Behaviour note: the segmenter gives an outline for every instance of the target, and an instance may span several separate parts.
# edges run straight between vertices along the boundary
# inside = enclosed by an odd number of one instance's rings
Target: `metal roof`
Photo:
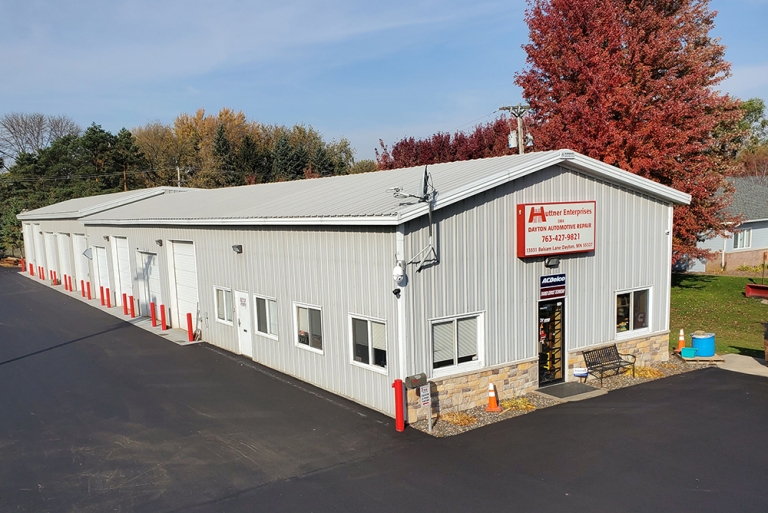
[[[192,189],[169,187],[156,187],[158,188],[143,189],[71,199],[61,202],[18,214],[17,219],[22,220],[72,219],[79,218],[153,197],[174,192],[184,192]]]
[[[396,225],[426,214],[428,209],[426,204],[415,199],[397,199],[387,190],[397,186],[407,193],[419,194],[425,166],[333,177],[208,190],[193,190],[188,193],[149,199],[87,216],[82,222],[89,225],[100,224],[242,225],[353,224]],[[433,208],[438,209],[520,177],[557,164],[637,190],[645,194],[675,203],[686,204],[691,201],[688,195],[568,150],[561,150],[428,165],[437,196]]]
[[[748,178],[736,177],[732,177],[727,180],[733,185],[735,189],[732,202],[727,210],[732,214],[744,216],[744,222],[753,221],[764,220],[768,219],[768,187],[763,186]]]

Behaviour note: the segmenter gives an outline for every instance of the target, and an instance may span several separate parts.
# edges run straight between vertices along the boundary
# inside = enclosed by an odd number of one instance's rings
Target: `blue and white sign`
[[[540,300],[560,298],[565,297],[566,285],[566,274],[556,274],[552,275],[540,276]]]

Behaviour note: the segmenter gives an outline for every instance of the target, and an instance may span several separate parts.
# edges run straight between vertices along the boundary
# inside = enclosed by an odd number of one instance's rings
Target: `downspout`
[[[406,353],[407,343],[406,308],[405,295],[407,290],[408,278],[406,274],[406,280],[403,286],[399,287],[401,291],[397,298],[397,329],[398,351],[398,370],[397,375],[403,380],[407,374],[407,362]],[[396,261],[405,261],[404,224],[398,224],[396,234]]]
[[[727,244],[727,238],[723,238],[723,248],[721,252],[721,271],[725,271],[725,255]]]

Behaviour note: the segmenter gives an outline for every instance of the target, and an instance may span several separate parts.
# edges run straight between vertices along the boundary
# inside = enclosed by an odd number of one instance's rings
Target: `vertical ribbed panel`
[[[565,273],[567,278],[566,319],[566,349],[571,350],[615,340],[615,291],[651,286],[651,332],[668,330],[670,256],[667,229],[669,206],[656,200],[560,167],[552,167],[435,212],[436,243],[441,263],[416,273],[413,265],[408,267],[410,283],[406,290],[409,312],[409,373],[431,372],[429,319],[483,311],[484,364],[488,366],[537,357],[539,280],[542,275]],[[522,259],[516,257],[516,204],[524,203],[596,200],[596,252],[562,256],[559,269],[545,269],[543,257]],[[428,239],[427,223],[424,217],[409,223],[406,228],[406,256],[410,258],[426,246]]]
[[[252,311],[254,360],[392,415],[394,408],[390,384],[395,377],[397,360],[396,305],[391,274],[395,261],[395,228],[359,227],[308,227],[178,228],[87,226],[89,241],[102,244],[104,235],[127,237],[131,251],[157,252],[163,298],[170,298],[168,275],[168,250],[171,240],[195,242],[203,340],[234,353],[239,353],[236,327],[216,321],[214,286],[249,292],[253,304],[253,294],[276,298],[278,341],[255,333],[256,313]],[[349,313],[385,320],[389,375],[352,365],[352,349],[349,331]],[[293,301],[319,307],[322,311],[323,355],[297,346],[293,312]],[[237,244],[243,245],[243,254],[236,254],[231,247]],[[156,245],[156,239],[164,240],[163,248]]]

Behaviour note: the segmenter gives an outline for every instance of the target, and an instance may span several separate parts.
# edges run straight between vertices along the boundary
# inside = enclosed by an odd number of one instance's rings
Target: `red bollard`
[[[129,296],[130,308],[130,314],[131,318],[135,318],[134,302],[134,298],[133,296]]]
[[[20,259],[20,263],[21,271],[23,272],[27,271],[26,270],[25,260],[22,258]]]
[[[154,302],[150,302],[150,311],[151,323],[152,327],[156,327],[157,325],[156,312],[155,308],[155,304]]]
[[[100,286],[100,291],[101,305],[104,306],[105,306],[106,302],[105,295],[105,290],[103,286]]]
[[[396,431],[400,432],[404,431],[405,426],[404,413],[404,408],[403,381],[400,379],[396,379],[391,387],[395,389],[396,424]]]
[[[167,329],[166,318],[166,314],[164,305],[160,304],[161,324],[161,328],[163,331]]]
[[[82,297],[85,297],[85,287],[84,280],[81,280],[80,287]]]
[[[122,295],[122,299],[123,311],[124,315],[128,315],[127,295],[128,294],[124,293]]]
[[[91,300],[91,286],[90,281],[88,282],[86,282],[87,296],[88,300]]]
[[[64,289],[68,291],[69,289],[68,281],[68,277],[65,273],[63,276],[63,283]]]
[[[29,266],[29,270],[30,276],[34,276],[35,274],[34,268],[34,264],[30,264]]]
[[[107,308],[111,308],[111,295],[110,290],[108,287],[105,289],[107,305]]]
[[[57,279],[57,275],[56,271],[51,271],[53,284],[56,285],[58,281]]]
[[[39,267],[40,275],[40,279],[44,281],[45,279],[45,270],[42,266],[40,269]]]
[[[73,287],[72,278],[73,277],[69,276],[69,290],[70,292],[74,292]]]
[[[191,313],[187,313],[186,318],[187,316],[188,337],[188,342],[192,342],[194,341],[194,337],[192,319],[192,315]]]

